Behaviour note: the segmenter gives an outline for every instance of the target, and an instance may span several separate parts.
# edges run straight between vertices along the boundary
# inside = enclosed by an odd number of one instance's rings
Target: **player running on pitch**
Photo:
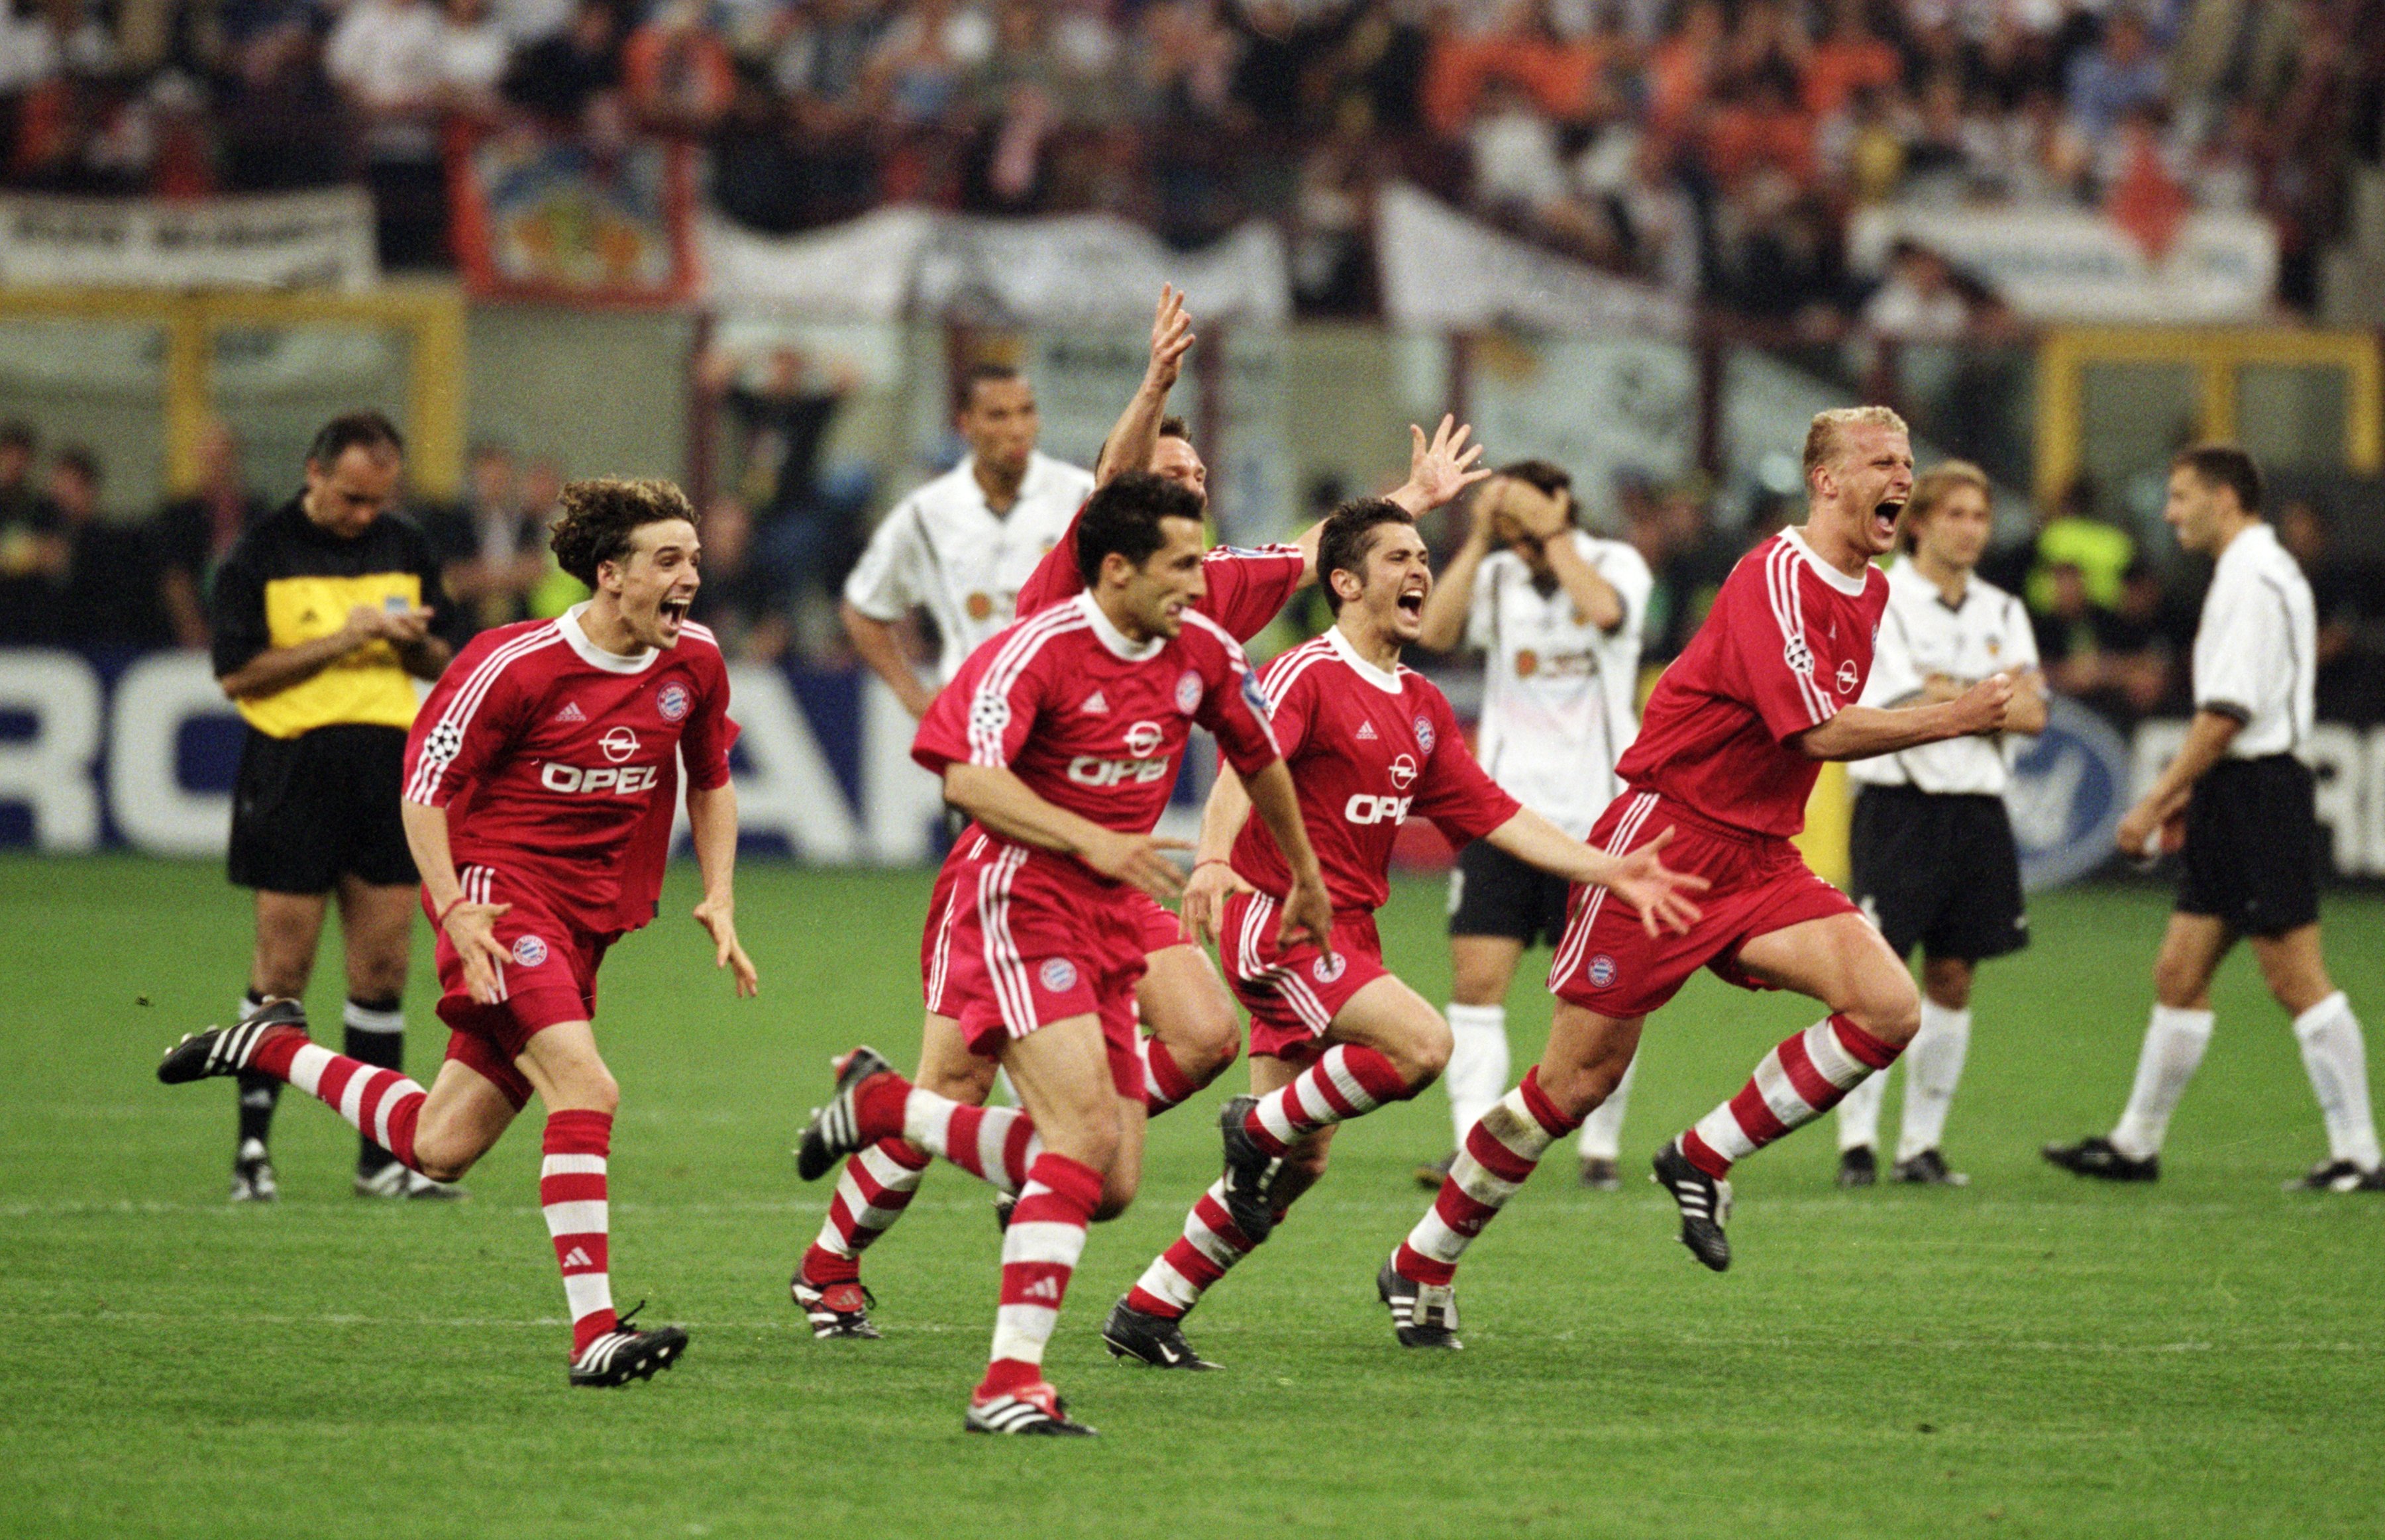
[[[1211,962],[1170,910],[1131,887],[1118,896],[1137,917],[1144,937],[1146,973],[1136,987],[1145,1114],[1156,1116],[1212,1082],[1239,1053],[1240,1029],[1233,1004]],[[921,1185],[930,1156],[898,1137],[860,1151],[846,1164],[818,1234],[790,1279],[790,1295],[820,1339],[878,1337],[868,1313],[874,1300],[860,1281],[860,1255],[902,1216]],[[1105,441],[1096,475],[1104,485],[1127,467],[1141,466],[1192,493],[1206,509],[1206,470],[1181,421],[1166,416],[1167,400],[1194,338],[1179,292],[1167,287],[1155,315],[1146,376]],[[1271,622],[1292,597],[1313,579],[1320,522],[1288,543],[1249,549],[1223,546],[1206,552],[1202,567],[1205,590],[1193,606],[1243,643]],[[922,949],[922,984],[927,1011],[916,1085],[974,1106],[985,1102],[994,1081],[992,1062],[970,1052],[943,998],[945,975],[934,966],[933,938],[965,855],[957,840],[931,895]],[[1489,473],[1473,467],[1481,449],[1466,445],[1469,431],[1446,417],[1430,440],[1413,427],[1409,478],[1390,498],[1417,514],[1440,505]],[[1018,593],[1021,617],[1069,601],[1084,590],[1073,521]]]
[[[313,1044],[299,1001],[278,1000],[239,1025],[186,1037],[157,1069],[167,1084],[250,1071],[270,1074],[321,1099],[416,1171],[455,1181],[494,1144],[535,1091],[547,1111],[539,1192],[572,1314],[571,1385],[615,1386],[667,1368],[686,1349],[687,1333],[674,1324],[641,1330],[616,1315],[609,1288],[606,1164],[618,1091],[593,1037],[597,967],[612,942],[653,918],[668,849],[679,758],[688,766],[687,802],[706,897],[694,911],[742,997],[754,994],[757,978],[735,935],[731,882],[736,839],[726,668],[708,630],[683,618],[698,588],[696,516],[677,487],[651,479],[569,483],[551,541],[561,566],[594,591],[560,617],[483,631],[448,669],[417,717],[407,751],[402,814],[438,939],[439,1014],[452,1028],[446,1061],[431,1088]]]
[[[798,1171],[814,1181],[847,1153],[900,1136],[1018,1196],[1004,1239],[1001,1301],[990,1363],[966,1414],[970,1432],[1081,1435],[1043,1372],[1042,1359],[1091,1221],[1124,1211],[1139,1181],[1144,1117],[1143,1065],[1135,1051],[1134,986],[1144,967],[1141,923],[1121,897],[1128,885],[1171,897],[1180,879],[1152,830],[1165,806],[1193,722],[1214,731],[1292,865],[1283,929],[1325,945],[1331,909],[1258,692],[1237,643],[1193,606],[1204,587],[1199,500],[1150,473],[1127,473],[1097,491],[1080,521],[1078,549],[1090,590],[1008,627],[974,653],[921,725],[913,757],[943,776],[948,799],[973,817],[947,903],[930,936],[930,967],[971,1050],[1001,1062],[1026,1111],[970,1106],[905,1081],[870,1049],[855,1049],[842,1064],[835,1096],[805,1131]]]
[[[1389,898],[1388,867],[1399,828],[1412,811],[1433,819],[1455,844],[1480,838],[1530,866],[1628,893],[1649,925],[1686,928],[1699,912],[1683,894],[1705,884],[1666,871],[1656,857],[1664,834],[1620,859],[1584,844],[1504,792],[1475,762],[1442,691],[1398,663],[1402,647],[1417,640],[1431,582],[1427,547],[1406,511],[1381,499],[1342,506],[1326,521],[1318,556],[1334,627],[1270,664],[1262,682],[1334,907],[1332,950],[1279,935],[1278,916],[1292,876],[1268,833],[1246,823],[1250,803],[1235,777],[1221,772],[1203,821],[1200,860],[1184,904],[1188,920],[1205,937],[1216,932],[1230,977],[1252,1018],[1252,1096],[1234,1097],[1221,1112],[1225,1172],[1188,1214],[1183,1232],[1112,1310],[1102,1334],[1113,1355],[1161,1368],[1210,1369],[1184,1338],[1180,1322],[1210,1285],[1267,1237],[1293,1201],[1321,1178],[1335,1126],[1430,1086],[1449,1061],[1452,1033],[1437,1011],[1383,965],[1373,914]]]
[[[1401,1343],[1414,1347],[1457,1347],[1453,1273],[1465,1248],[1517,1189],[1548,1148],[1610,1094],[1630,1065],[1643,1023],[1702,965],[1745,987],[1789,987],[1825,1002],[1829,1017],[1768,1052],[1743,1090],[1656,1152],[1654,1174],[1679,1206],[1682,1241],[1710,1269],[1727,1268],[1728,1171],[1734,1162],[1830,1109],[1854,1085],[1892,1063],[1918,1026],[1917,994],[1904,964],[1843,894],[1807,870],[1792,844],[1822,761],[1855,759],[2004,727],[2014,686],[1997,674],[1950,702],[1892,712],[1858,705],[1887,596],[1886,577],[1870,560],[1892,548],[1914,478],[1907,429],[1892,410],[1872,406],[1822,412],[1812,422],[1804,451],[1810,518],[1764,541],[1737,564],[1691,644],[1657,683],[1634,744],[1617,767],[1628,789],[1600,818],[1591,841],[1617,854],[1646,844],[1655,829],[1681,828],[1667,855],[1684,870],[1711,878],[1701,921],[1685,935],[1647,935],[1626,901],[1595,887],[1579,892],[1548,982],[1558,1001],[1542,1062],[1467,1133],[1456,1167],[1380,1276]]]

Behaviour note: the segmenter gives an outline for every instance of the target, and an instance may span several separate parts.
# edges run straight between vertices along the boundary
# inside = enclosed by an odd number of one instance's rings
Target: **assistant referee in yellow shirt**
[[[415,523],[392,510],[404,474],[403,439],[382,414],[365,410],[337,416],[319,429],[306,456],[304,491],[243,535],[217,572],[210,598],[215,675],[248,725],[235,791],[228,864],[231,881],[255,890],[256,942],[243,1015],[268,999],[305,995],[331,895],[337,893],[346,962],[345,1053],[373,1065],[402,1068],[404,991],[418,879],[399,819],[403,751],[418,698],[412,679],[437,677],[463,637],[461,611],[445,600],[431,545]],[[270,1201],[279,1191],[268,1148],[278,1082],[242,1075],[232,1200]],[[395,1198],[453,1196],[367,1140],[360,1150],[354,1186],[357,1195]]]

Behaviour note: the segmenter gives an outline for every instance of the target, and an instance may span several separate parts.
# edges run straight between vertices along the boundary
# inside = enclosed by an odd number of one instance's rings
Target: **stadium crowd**
[[[1364,313],[1375,303],[1368,209],[1386,179],[1412,179],[1559,249],[1763,318],[1852,317],[1867,298],[1845,270],[1842,228],[1853,209],[1885,200],[2095,204],[2156,242],[2194,205],[2261,211],[2283,232],[2282,300],[2310,304],[2317,256],[2343,223],[2348,164],[2378,158],[2385,51],[2379,0],[11,0],[0,19],[0,179],[13,188],[187,196],[365,180],[377,192],[385,258],[403,265],[445,262],[447,151],[472,134],[530,124],[603,146],[645,133],[699,144],[714,206],[759,230],[792,231],[902,200],[995,214],[1110,209],[1195,243],[1252,215],[1278,219],[1292,235],[1300,302],[1311,313]],[[1940,300],[1905,319],[1919,328],[1967,314]]]

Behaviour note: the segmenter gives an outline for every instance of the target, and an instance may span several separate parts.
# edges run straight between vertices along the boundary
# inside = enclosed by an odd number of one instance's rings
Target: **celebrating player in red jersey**
[[[1875,406],[1826,412],[1814,418],[1804,451],[1810,520],[1764,541],[1738,563],[1692,643],[1658,681],[1637,739],[1616,768],[1627,789],[1603,814],[1590,840],[1618,853],[1644,843],[1654,828],[1681,826],[1671,860],[1711,879],[1703,920],[1682,936],[1647,934],[1612,890],[1580,889],[1548,982],[1559,1000],[1542,1062],[1473,1126],[1440,1195],[1383,1272],[1401,1342],[1410,1346],[1456,1347],[1453,1277],[1460,1253],[1529,1175],[1544,1150],[1609,1095],[1631,1062],[1643,1021],[1703,965],[1741,987],[1790,988],[1825,1002],[1831,1015],[1769,1052],[1741,1093],[1657,1152],[1654,1174],[1680,1207],[1682,1241],[1709,1268],[1726,1268],[1729,1165],[1830,1108],[1855,1084],[1891,1063],[1918,1027],[1917,996],[1906,967],[1843,895],[1805,868],[1792,844],[1822,761],[1858,759],[2004,727],[2013,683],[1998,675],[1944,703],[1892,712],[1857,705],[1887,596],[1886,576],[1869,563],[1891,548],[1914,479],[1907,429],[1893,411]]]
[[[706,896],[694,912],[743,997],[755,992],[755,975],[735,935],[731,882],[736,838],[726,669],[709,631],[683,618],[698,586],[695,515],[678,488],[652,480],[591,480],[567,485],[552,543],[561,565],[594,593],[554,622],[526,622],[482,632],[449,667],[417,717],[407,751],[403,817],[438,938],[439,1014],[453,1029],[446,1062],[431,1088],[312,1044],[299,1001],[278,1001],[235,1027],[195,1034],[169,1053],[157,1072],[168,1084],[247,1070],[268,1074],[320,1099],[415,1171],[454,1181],[493,1146],[535,1091],[547,1109],[540,1191],[573,1320],[572,1385],[617,1385],[668,1367],[687,1346],[680,1326],[636,1330],[615,1315],[609,1286],[606,1162],[618,1091],[593,1037],[597,967],[613,941],[653,918],[668,851],[679,757],[688,768],[687,801]]]
[[[1426,546],[1407,511],[1380,499],[1347,503],[1325,522],[1318,560],[1337,621],[1324,636],[1278,658],[1262,681],[1333,905],[1332,951],[1280,933],[1276,918],[1292,876],[1269,832],[1246,822],[1249,804],[1234,777],[1222,772],[1203,824],[1201,859],[1184,910],[1198,931],[1218,930],[1228,974],[1252,1017],[1253,1090],[1222,1109],[1225,1173],[1190,1211],[1181,1237],[1155,1261],[1106,1320],[1103,1337],[1114,1354],[1161,1368],[1209,1368],[1183,1337],[1180,1322],[1210,1285],[1266,1238],[1292,1203],[1322,1175],[1334,1126],[1428,1087],[1445,1066],[1453,1039],[1440,1013],[1383,966],[1373,914],[1389,898],[1388,868],[1399,828],[1412,812],[1432,818],[1455,844],[1483,838],[1518,860],[1580,882],[1609,884],[1643,910],[1649,928],[1687,925],[1699,913],[1680,890],[1704,884],[1666,871],[1656,858],[1664,835],[1627,856],[1612,856],[1573,838],[1499,789],[1473,760],[1445,697],[1425,678],[1398,665],[1401,648],[1417,638],[1431,581]]]
[[[1240,1051],[1239,1019],[1216,968],[1172,912],[1131,887],[1118,897],[1133,911],[1143,932],[1147,970],[1134,990],[1143,1033],[1137,1037],[1147,1115],[1158,1115],[1216,1079]],[[860,1276],[860,1254],[903,1216],[923,1179],[930,1156],[906,1141],[893,1138],[858,1152],[846,1165],[815,1240],[790,1278],[790,1295],[820,1338],[878,1336]],[[1104,485],[1127,466],[1141,466],[1206,501],[1206,469],[1180,420],[1165,416],[1167,399],[1194,338],[1179,292],[1164,288],[1155,317],[1146,376],[1107,437],[1095,474]],[[1204,591],[1192,606],[1243,643],[1270,623],[1292,595],[1313,579],[1320,521],[1292,542],[1252,549],[1218,546],[1203,558]],[[945,1000],[950,975],[939,966],[936,919],[948,910],[951,887],[969,861],[966,835],[948,856],[931,896],[920,964],[927,1014],[916,1085],[971,1105],[983,1104],[993,1087],[993,1064],[969,1051]],[[1489,473],[1473,466],[1482,451],[1467,445],[1468,430],[1445,417],[1430,440],[1413,427],[1409,478],[1390,498],[1415,514],[1438,506]],[[1074,522],[1021,588],[1018,613],[1022,618],[1071,601],[1083,591]]]
[[[1026,1112],[969,1106],[903,1080],[868,1049],[855,1049],[842,1065],[835,1096],[805,1131],[798,1169],[810,1181],[841,1157],[882,1139],[903,1137],[1018,1196],[1004,1242],[1001,1301],[990,1365],[964,1425],[989,1434],[1081,1434],[1042,1375],[1042,1357],[1091,1221],[1124,1210],[1139,1180],[1144,1115],[1143,1066],[1135,1051],[1134,987],[1144,967],[1141,925],[1121,898],[1128,885],[1170,896],[1180,883],[1153,830],[1168,797],[1192,723],[1213,731],[1292,864],[1283,930],[1325,944],[1331,910],[1258,693],[1237,643],[1192,605],[1204,590],[1198,500],[1150,473],[1127,473],[1099,490],[1084,510],[1078,537],[1090,590],[1006,628],[975,652],[921,724],[913,757],[943,776],[948,800],[976,819],[929,943],[944,998],[972,1051],[1000,1062],[1020,1093]]]

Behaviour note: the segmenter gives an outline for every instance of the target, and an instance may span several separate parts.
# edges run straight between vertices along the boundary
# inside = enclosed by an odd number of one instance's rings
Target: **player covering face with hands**
[[[418,716],[407,748],[403,809],[406,836],[423,879],[422,907],[439,931],[440,1015],[452,1028],[446,1062],[430,1089],[311,1042],[298,1001],[280,1000],[233,1028],[209,1028],[169,1051],[157,1073],[168,1084],[246,1071],[271,1075],[319,1098],[418,1172],[453,1181],[492,1147],[535,1092],[547,1108],[541,1197],[572,1316],[571,1385],[617,1385],[670,1366],[688,1343],[679,1326],[636,1329],[615,1313],[609,1285],[608,1152],[618,1092],[593,1034],[597,970],[611,943],[653,917],[668,849],[681,762],[705,897],[693,911],[740,997],[755,993],[756,974],[737,938],[731,883],[738,826],[728,757],[733,739],[726,669],[709,631],[684,617],[699,585],[696,517],[680,491],[665,482],[595,480],[568,485],[552,542],[560,564],[594,591],[563,616],[486,630],[450,666]]]

